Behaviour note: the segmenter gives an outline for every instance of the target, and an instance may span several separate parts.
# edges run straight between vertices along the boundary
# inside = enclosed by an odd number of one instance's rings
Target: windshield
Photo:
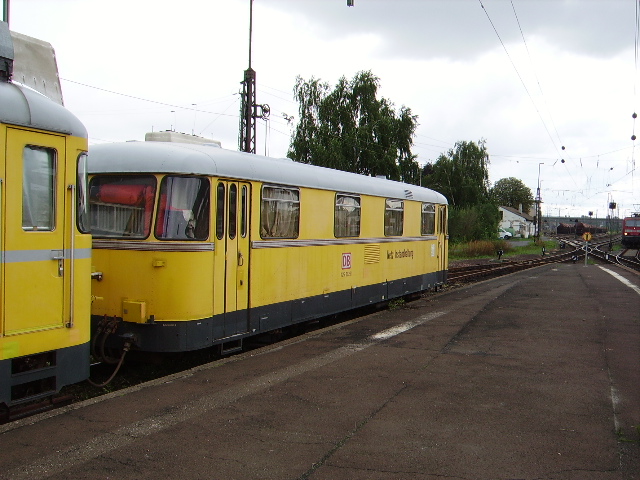
[[[89,188],[89,205],[91,233],[97,237],[112,237],[145,238],[149,236],[155,196],[156,188],[156,179],[152,176],[128,175],[100,175],[92,177]]]
[[[156,237],[160,239],[175,240],[207,240],[209,233],[209,179],[198,177],[189,177],[167,176],[162,180],[159,207],[155,230]]]

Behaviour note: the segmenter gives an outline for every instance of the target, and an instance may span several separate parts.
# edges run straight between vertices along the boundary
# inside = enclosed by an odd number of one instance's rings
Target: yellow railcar
[[[93,146],[89,159],[89,199],[95,276],[101,280],[93,282],[92,322],[98,353],[108,354],[109,348],[122,349],[125,344],[142,351],[169,352],[192,350],[219,344],[223,351],[241,347],[243,338],[358,307],[379,303],[443,285],[447,274],[447,205],[445,197],[434,191],[412,185],[266,157],[225,150],[217,146],[146,141]]]
[[[32,89],[12,81],[14,43],[6,23],[0,21],[0,140],[3,146],[0,150],[0,403],[9,406],[56,393],[62,386],[86,379],[89,374],[89,358],[91,238],[89,234],[80,233],[76,224],[85,218],[81,211],[78,219],[77,202],[81,205],[85,197],[81,192],[86,182],[87,133],[81,122],[62,106]],[[48,44],[18,35],[18,41],[34,41],[30,48],[46,45],[45,55],[54,55]]]

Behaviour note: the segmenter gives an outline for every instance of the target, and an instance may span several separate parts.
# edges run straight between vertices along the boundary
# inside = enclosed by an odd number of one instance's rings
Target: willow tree
[[[423,184],[437,190],[448,198],[450,204],[454,206],[467,207],[491,202],[489,191],[489,177],[488,173],[489,157],[484,140],[480,140],[478,143],[462,141],[456,142],[455,146],[446,153],[439,156],[435,163],[427,165],[423,171],[426,175]]]
[[[384,98],[378,98],[379,79],[370,72],[358,72],[351,81],[342,76],[333,89],[326,83],[314,78],[307,81],[298,76],[294,89],[294,97],[299,103],[299,117],[287,156],[296,161],[368,175],[383,175],[389,178],[414,183],[419,183],[419,166],[411,149],[417,124],[417,116],[411,114],[411,110],[403,106],[397,113],[393,104]]]

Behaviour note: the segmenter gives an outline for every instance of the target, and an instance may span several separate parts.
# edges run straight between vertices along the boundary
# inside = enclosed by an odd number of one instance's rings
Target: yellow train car
[[[447,282],[447,203],[444,196],[426,188],[314,166],[223,149],[218,146],[145,141],[93,146],[89,159],[89,196],[94,275],[101,280],[93,282],[92,326],[98,350],[108,355],[110,348],[162,352],[193,350],[219,344],[224,351],[240,348],[245,337],[434,288]]]
[[[3,145],[0,151],[0,406],[8,407],[56,393],[62,386],[86,379],[89,375],[91,236],[77,229],[77,224],[86,218],[83,189],[86,181],[87,132],[81,122],[62,106],[32,89],[13,82],[14,41],[6,23],[0,21],[0,141]],[[18,41],[34,41],[30,48],[46,47],[43,55],[54,55],[50,45],[18,35]],[[77,203],[81,209],[78,217]]]

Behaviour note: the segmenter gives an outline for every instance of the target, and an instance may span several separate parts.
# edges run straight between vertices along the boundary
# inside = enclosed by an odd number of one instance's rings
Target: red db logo
[[[342,269],[350,269],[351,267],[351,253],[343,253],[342,256]]]

